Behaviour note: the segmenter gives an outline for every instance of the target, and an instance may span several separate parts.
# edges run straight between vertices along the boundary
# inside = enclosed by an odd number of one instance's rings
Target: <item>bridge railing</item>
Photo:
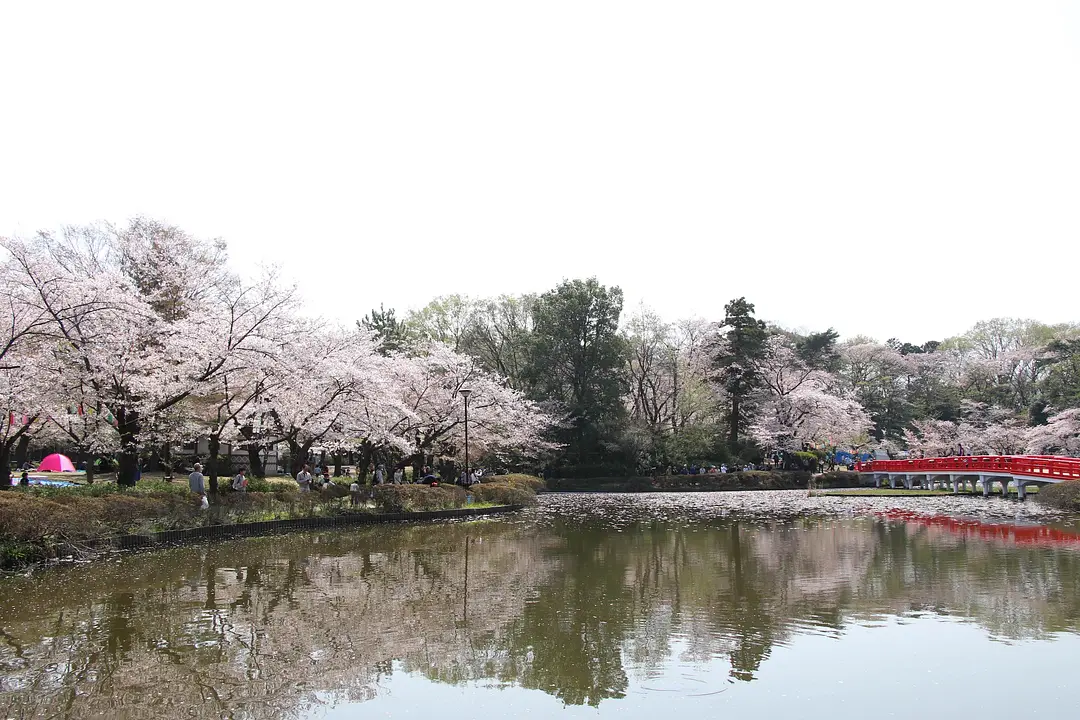
[[[1006,474],[1041,477],[1052,479],[1080,479],[1080,458],[1053,456],[960,456],[956,457],[924,458],[905,460],[875,460],[855,465],[856,472],[876,472],[917,474],[928,472],[948,472],[970,474]]]

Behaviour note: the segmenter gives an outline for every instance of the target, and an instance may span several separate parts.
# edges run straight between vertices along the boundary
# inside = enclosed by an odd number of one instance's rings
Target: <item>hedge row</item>
[[[502,476],[474,486],[467,491],[460,486],[444,485],[433,486],[410,484],[396,485],[390,484],[376,486],[373,491],[377,511],[391,513],[412,512],[460,508],[466,506],[468,495],[472,496],[475,502],[502,505],[530,505],[536,503],[534,487],[543,485],[538,479],[527,476]]]

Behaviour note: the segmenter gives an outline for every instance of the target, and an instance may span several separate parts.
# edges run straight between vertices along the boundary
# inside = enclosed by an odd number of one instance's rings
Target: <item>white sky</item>
[[[788,326],[924,341],[960,332],[979,319],[1016,315],[1051,321],[1079,320],[1076,277],[1080,255],[1080,0],[844,2],[510,1],[210,3],[7,2],[0,5],[0,234],[28,234],[39,228],[148,214],[202,235],[225,237],[239,266],[275,262],[300,283],[313,312],[350,321],[380,303],[403,310],[452,291],[476,295],[547,290],[564,277],[590,276],[624,287],[630,309],[642,299],[666,317],[722,317],[724,302],[744,294],[766,319]]]

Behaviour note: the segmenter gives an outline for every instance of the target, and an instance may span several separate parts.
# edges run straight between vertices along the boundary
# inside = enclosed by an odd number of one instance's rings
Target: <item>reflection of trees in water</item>
[[[688,527],[646,522],[616,532],[598,525],[570,525],[539,529],[520,522],[372,528],[362,532],[260,539],[135,556],[0,586],[0,603],[9,608],[0,633],[0,717],[42,715],[187,717],[192,706],[208,716],[293,717],[318,702],[369,699],[397,660],[406,669],[449,684],[477,680],[541,689],[569,704],[592,704],[625,695],[629,676],[647,677],[666,665],[675,651],[682,661],[703,663],[728,656],[733,678],[752,679],[773,647],[806,625],[837,633],[849,618],[927,609],[974,619],[998,635],[1024,637],[1076,630],[1080,609],[1080,555],[1072,551],[1011,546],[964,539],[933,529],[870,520],[765,522],[733,521]],[[470,535],[468,621],[462,622],[465,535]]]
[[[512,525],[486,524],[373,528],[366,532],[309,537],[295,536],[229,543],[209,550],[189,549],[126,557],[119,565],[105,563],[46,575],[39,582],[11,584],[0,589],[0,604],[9,605],[9,591],[20,599],[2,625],[21,651],[0,639],[0,716],[51,716],[70,698],[78,707],[72,717],[142,715],[188,718],[191,707],[208,716],[294,717],[322,698],[358,700],[372,698],[394,659],[423,660],[425,667],[460,664],[467,637],[460,625],[465,532],[484,537],[483,550],[470,557],[470,593],[478,607],[489,609],[470,618],[468,629],[497,637],[506,617],[524,604],[527,591],[549,567],[526,558],[539,539],[519,537]]]

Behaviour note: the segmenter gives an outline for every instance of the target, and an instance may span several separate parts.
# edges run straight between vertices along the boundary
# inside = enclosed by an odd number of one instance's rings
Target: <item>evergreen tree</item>
[[[722,325],[726,330],[714,359],[714,366],[718,371],[718,380],[729,398],[730,404],[728,419],[728,440],[732,451],[737,452],[741,431],[747,422],[747,402],[761,383],[758,367],[766,355],[768,333],[764,321],[754,318],[754,305],[739,297],[725,305],[725,317]]]
[[[374,332],[377,339],[380,353],[384,355],[403,350],[410,344],[411,338],[409,330],[405,321],[396,319],[394,308],[387,310],[381,304],[378,310],[372,309],[369,314],[356,323],[358,328]]]
[[[625,342],[618,330],[623,301],[622,290],[617,287],[608,288],[591,279],[564,281],[553,290],[540,296],[533,307],[534,327],[526,375],[532,397],[542,401],[556,401],[567,414],[569,421],[559,440],[567,445],[563,461],[577,465],[587,465],[609,460],[605,456],[612,450],[624,423],[626,412],[622,399],[627,390],[626,375],[627,352]]]

